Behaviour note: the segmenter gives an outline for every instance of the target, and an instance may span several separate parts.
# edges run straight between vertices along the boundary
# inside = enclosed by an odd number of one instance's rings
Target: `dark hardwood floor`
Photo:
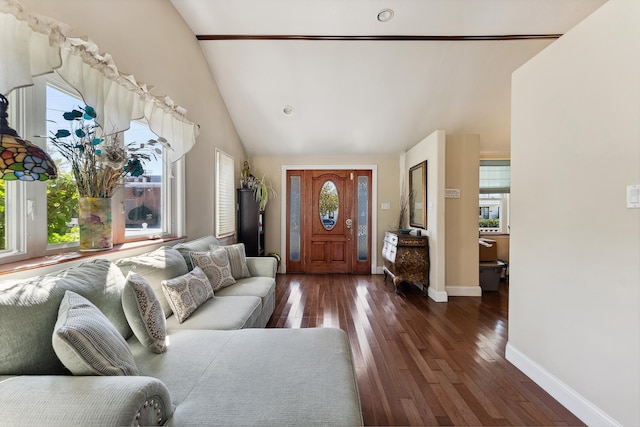
[[[424,296],[413,285],[402,286],[406,296],[395,294],[392,283],[384,281],[382,275],[316,275],[289,274],[277,276],[275,312],[267,327],[286,328],[333,327],[344,329],[349,337],[353,353],[365,425],[455,426],[542,425],[575,426],[584,424],[505,359],[504,355],[508,332],[508,284],[501,283],[499,292],[487,292],[481,297],[451,297],[448,303],[437,303]]]

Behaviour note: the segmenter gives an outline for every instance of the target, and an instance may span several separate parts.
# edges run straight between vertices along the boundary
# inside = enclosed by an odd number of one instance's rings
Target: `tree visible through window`
[[[58,178],[47,181],[47,232],[49,244],[73,243],[79,241],[78,216],[78,191],[72,176],[70,163],[57,151],[53,144],[48,143],[47,150],[55,162],[58,168]],[[64,112],[76,109],[84,103],[78,95],[74,96],[49,84],[46,87],[46,126],[47,136],[54,134],[60,129],[68,129],[70,123],[63,118]]]

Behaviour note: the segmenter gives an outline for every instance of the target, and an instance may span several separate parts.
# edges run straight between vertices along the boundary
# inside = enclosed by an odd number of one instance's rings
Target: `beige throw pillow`
[[[225,287],[235,284],[235,280],[232,275],[227,251],[223,247],[219,247],[208,252],[191,252],[190,255],[194,268],[199,266],[206,275],[210,282],[214,292]]]
[[[71,291],[66,291],[59,308],[58,320],[55,325],[52,341],[53,347],[57,356],[73,375],[103,375],[118,376],[127,375],[138,375],[138,370],[131,352],[125,340],[102,312],[87,299]]]
[[[245,245],[241,243],[236,244],[221,246],[226,250],[228,255],[232,275],[235,280],[238,280],[244,278],[251,277],[246,261],[246,254]],[[222,247],[218,245],[211,245],[209,250],[215,250]]]
[[[158,298],[148,282],[141,276],[133,272],[129,272],[126,281],[122,297],[122,303],[125,315],[135,335],[144,346],[151,351],[157,353],[163,353],[166,349],[166,324],[164,312]]]
[[[182,276],[172,279],[162,281],[163,291],[172,308],[173,311],[177,318],[179,323],[183,322],[202,304],[213,297],[213,291],[208,279],[204,272],[199,267],[195,267],[192,271]]]

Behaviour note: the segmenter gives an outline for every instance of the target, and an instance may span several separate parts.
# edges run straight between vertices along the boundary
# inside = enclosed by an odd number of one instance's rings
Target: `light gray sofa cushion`
[[[142,344],[150,350],[157,353],[163,353],[166,349],[166,322],[164,313],[161,305],[155,293],[147,281],[141,276],[133,272],[129,272],[127,276],[122,298],[122,303],[125,314],[134,334]]]
[[[201,252],[208,251],[211,245],[220,245],[220,241],[213,236],[206,236],[186,242],[177,244],[173,247],[182,255],[189,270],[193,269],[193,265],[190,258],[190,252]]]
[[[261,312],[259,320],[254,327],[262,328],[266,326],[275,308],[275,282],[273,278],[269,277],[249,277],[237,281],[234,285],[217,291],[215,295],[220,297],[237,296],[258,296],[261,300]]]
[[[66,290],[71,290],[85,297],[101,310],[124,338],[128,338],[132,333],[122,309],[121,296],[125,280],[121,271],[108,260],[98,259],[75,267],[71,267],[57,274],[38,276],[33,278],[13,280],[0,283],[0,374],[58,374],[67,372],[55,353],[51,341],[60,303]]]
[[[168,280],[162,280],[163,291],[179,323],[183,322],[205,302],[214,296],[212,288],[207,277],[199,267],[195,267],[193,270],[184,275]]]
[[[171,334],[172,342],[168,351],[162,355],[148,353],[138,342],[129,343],[142,375],[152,374],[166,385],[177,407],[167,425],[245,426],[249,425],[272,426],[349,426],[362,425],[361,409],[349,343],[345,333],[338,329],[320,329],[247,329],[232,331],[208,331],[180,330]]]
[[[151,252],[139,256],[119,259],[116,263],[125,275],[132,271],[142,276],[151,286],[159,300],[166,316],[172,315],[172,309],[163,292],[161,282],[164,280],[171,279],[186,274],[189,270],[181,254],[172,247],[165,246]]]
[[[261,302],[260,298],[254,296],[232,297],[225,297],[219,298],[214,296],[213,298],[207,301],[195,310],[187,320],[181,324],[175,316],[167,317],[167,327],[170,338],[173,331],[182,329],[203,330],[201,329],[218,330],[229,330],[245,328],[253,328],[258,327],[261,316]]]
[[[138,370],[130,350],[126,342],[115,328],[99,309],[85,298],[71,291],[66,291],[59,308],[58,318],[52,338],[52,343],[56,354],[73,375],[106,375],[110,376],[133,375],[138,375]]]

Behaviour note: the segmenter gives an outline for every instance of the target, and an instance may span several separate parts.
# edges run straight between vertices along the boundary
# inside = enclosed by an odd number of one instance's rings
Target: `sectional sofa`
[[[0,425],[119,426],[123,425],[222,426],[310,426],[315,425],[338,426],[362,425],[362,416],[352,357],[346,333],[337,329],[264,329],[275,307],[275,258],[244,258],[238,245],[220,250],[218,242],[211,236],[114,262],[99,258],[49,275],[0,282]],[[224,265],[223,252],[227,251],[228,264]]]

